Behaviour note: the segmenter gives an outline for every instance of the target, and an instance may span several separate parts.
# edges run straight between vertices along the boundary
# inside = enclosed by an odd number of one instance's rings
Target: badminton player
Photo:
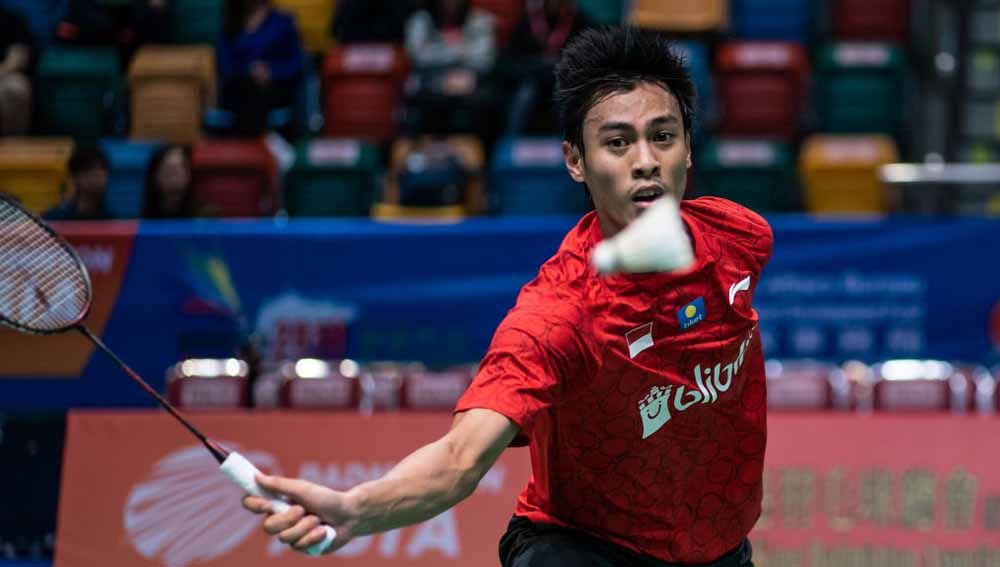
[[[380,479],[340,492],[302,480],[262,477],[260,484],[300,505],[275,515],[266,501],[246,496],[244,506],[265,515],[264,530],[300,550],[322,540],[321,521],[337,528],[336,549],[356,537],[423,521],[443,512],[471,494],[482,477],[508,446],[529,445],[533,470],[500,543],[500,561],[506,567],[713,565],[719,567],[752,567],[748,534],[760,514],[766,407],[764,363],[752,296],[772,248],[772,232],[762,217],[729,201],[706,197],[684,201],[680,211],[694,250],[695,264],[681,272],[598,275],[589,263],[594,244],[619,232],[662,195],[683,196],[690,165],[694,88],[683,63],[660,36],[629,27],[583,31],[564,49],[556,70],[565,162],[572,179],[584,183],[597,210],[584,216],[521,294],[496,332],[474,381],[458,403],[452,427],[444,437],[413,452]]]

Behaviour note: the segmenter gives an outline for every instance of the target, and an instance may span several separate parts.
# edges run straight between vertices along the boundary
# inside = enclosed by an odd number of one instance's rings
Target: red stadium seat
[[[734,42],[725,44],[720,48],[717,58],[719,72],[717,89],[721,110],[720,130],[724,135],[778,138],[787,140],[795,137],[798,131],[809,68],[807,55],[803,47],[795,43],[773,42]]]
[[[910,15],[910,0],[833,0],[829,6],[835,39],[854,40],[890,41],[902,44],[906,43],[908,34]]]
[[[809,411],[835,409],[843,410],[849,407],[848,385],[845,374],[835,365],[805,360],[791,360],[785,361],[769,360],[766,365],[768,408],[780,411]]]
[[[188,359],[179,362],[167,369],[167,398],[170,403],[179,408],[190,409],[231,409],[247,406],[249,398],[249,366],[245,361],[234,359]]]
[[[325,118],[325,136],[330,137],[360,138],[383,143],[395,136],[403,83],[408,71],[408,62],[401,46],[389,44],[350,44],[332,49],[326,57],[323,69],[323,106]]]
[[[402,392],[403,384],[409,374],[423,370],[422,365],[412,363],[386,362],[379,361],[366,364],[362,369],[360,374],[361,394],[360,408],[363,413],[369,413],[373,411],[392,411],[399,410],[402,405]]]
[[[354,409],[358,407],[361,396],[361,389],[359,381],[360,367],[354,360],[325,361],[316,359],[301,359],[296,361],[285,363],[278,372],[281,382],[279,393],[280,406],[292,409],[335,410]]]
[[[207,216],[230,217],[253,217],[274,214],[276,201],[273,188],[274,166],[272,155],[261,140],[204,140],[195,146],[193,152],[193,191],[199,207]]]
[[[969,411],[973,405],[974,397],[974,386],[970,377],[949,363],[935,360],[891,360],[873,366],[873,402],[875,411],[904,412],[942,412],[949,411],[960,413]]]
[[[498,45],[505,46],[507,43],[513,30],[522,16],[524,9],[525,0],[473,0],[472,5],[489,12],[494,15],[496,22],[496,35]]]
[[[402,387],[401,408],[411,410],[435,410],[450,411],[454,408],[458,400],[471,382],[473,375],[470,367],[462,366],[438,371],[416,369],[405,376]]]

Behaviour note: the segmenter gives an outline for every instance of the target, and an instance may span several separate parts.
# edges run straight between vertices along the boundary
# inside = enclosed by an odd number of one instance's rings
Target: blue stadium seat
[[[106,196],[106,206],[110,214],[117,218],[140,218],[144,205],[145,173],[151,157],[159,145],[151,142],[136,142],[123,139],[104,138],[100,143],[110,162],[110,171]]]
[[[715,108],[714,89],[712,77],[710,58],[707,48],[704,44],[693,41],[679,41],[674,44],[674,50],[685,58],[697,91],[697,114],[694,132],[694,137],[699,138],[708,131],[711,124],[715,118]]]
[[[814,3],[806,0],[731,0],[731,34],[737,39],[791,41],[805,43],[809,37]]]
[[[21,15],[35,40],[41,46],[47,45],[54,36],[56,27],[66,14],[69,0],[0,0],[0,6]]]
[[[556,138],[526,138],[504,138],[497,143],[490,170],[489,185],[495,209],[499,214],[507,215],[518,214],[578,214],[587,210],[583,187],[572,180],[567,174],[561,148],[561,141]]]

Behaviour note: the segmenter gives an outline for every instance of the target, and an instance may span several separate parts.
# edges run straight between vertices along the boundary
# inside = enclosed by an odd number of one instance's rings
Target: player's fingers
[[[313,528],[304,536],[293,544],[292,545],[293,548],[299,551],[305,551],[312,546],[321,542],[326,538],[326,529],[322,526],[318,526]]]
[[[272,493],[287,496],[296,501],[302,501],[314,485],[306,481],[301,480],[260,474],[256,478],[259,485]]]
[[[314,515],[308,515],[303,518],[293,526],[282,531],[277,537],[284,543],[291,544],[297,542],[308,534],[321,523],[319,518]]]
[[[263,527],[264,531],[270,535],[276,535],[298,523],[305,515],[304,509],[300,506],[294,505],[284,512],[273,514],[267,517],[264,522]]]
[[[257,514],[269,514],[273,512],[273,508],[271,504],[268,500],[248,495],[242,499],[242,504],[245,509]]]

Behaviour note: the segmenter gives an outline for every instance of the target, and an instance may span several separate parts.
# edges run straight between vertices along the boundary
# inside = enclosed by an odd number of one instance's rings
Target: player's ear
[[[584,166],[582,153],[579,147],[565,140],[561,143],[566,166],[571,178],[575,181],[580,183],[584,182]]]

